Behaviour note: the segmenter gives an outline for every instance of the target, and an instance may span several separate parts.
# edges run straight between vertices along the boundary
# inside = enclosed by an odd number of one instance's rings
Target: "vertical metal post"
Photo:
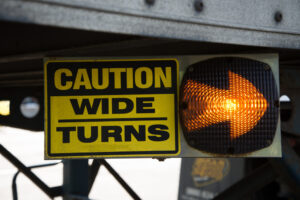
[[[65,200],[84,199],[88,199],[89,187],[89,171],[88,160],[66,160],[62,163],[64,163],[63,176],[63,188],[64,194],[63,199]]]

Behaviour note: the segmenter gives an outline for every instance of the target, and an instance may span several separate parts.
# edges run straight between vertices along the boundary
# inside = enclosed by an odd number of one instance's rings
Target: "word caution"
[[[178,118],[177,114],[178,66],[176,59],[132,60],[78,60],[49,60],[45,62],[45,69],[46,79],[45,86],[46,116],[47,122],[45,127],[46,139],[46,158],[78,158],[101,157],[133,157],[137,156],[148,157],[177,155],[179,151]]]

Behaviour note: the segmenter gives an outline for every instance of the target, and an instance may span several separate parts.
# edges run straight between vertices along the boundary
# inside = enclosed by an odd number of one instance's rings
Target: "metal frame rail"
[[[224,200],[228,199],[233,200],[237,200],[254,193],[258,191],[266,185],[280,177],[285,183],[286,183],[293,194],[298,198],[300,198],[300,167],[299,169],[300,158],[285,138],[283,141],[283,155],[282,159],[270,159],[267,163],[256,169],[250,174],[217,196],[214,200]],[[105,159],[94,159],[92,163],[88,168],[88,179],[86,195],[80,195],[81,191],[77,194],[72,193],[65,191],[63,186],[49,187],[30,170],[34,168],[52,166],[60,163],[51,163],[43,165],[38,165],[27,167],[12,154],[2,145],[0,143],[0,153],[19,170],[14,176],[12,185],[13,195],[13,199],[17,200],[17,196],[16,179],[20,171],[26,176],[47,195],[51,198],[59,196],[63,196],[69,199],[87,199],[100,168],[103,165],[110,173],[128,193],[133,199],[137,200],[141,199],[137,194],[123,179]],[[79,160],[75,160],[80,168],[80,164],[84,164],[85,161]],[[74,168],[75,162],[69,165]]]
[[[12,188],[13,200],[18,200],[17,185],[17,178],[20,173],[20,171],[17,171],[13,177],[12,184]],[[57,163],[52,163],[37,165],[35,165],[27,167],[27,168],[32,169],[46,167],[53,166],[58,164],[62,162],[55,162]]]
[[[255,0],[250,1],[228,0],[227,1],[219,0],[210,1],[206,0],[135,0],[125,0],[103,1],[87,0],[83,1],[79,0],[2,0],[0,6],[0,19],[10,21],[68,28],[113,33],[165,38],[179,39],[220,43],[268,47],[291,48],[300,49],[299,0],[267,0],[263,1]]]
[[[57,164],[61,162],[56,163],[52,163],[41,165],[36,165],[27,167],[11,153],[0,143],[0,153],[19,170],[16,173],[13,178],[12,185],[13,199],[16,200],[18,199],[16,181],[18,174],[21,172],[35,184],[39,188],[51,199],[58,196],[63,196],[69,199],[89,199],[84,195],[80,195],[81,192],[79,190],[79,194],[75,194],[69,193],[65,191],[63,186],[51,187],[47,186],[44,182],[31,171],[31,169],[35,168],[52,166]],[[133,199],[137,200],[141,199],[137,194],[124,180],[113,168],[106,160],[102,159],[94,159],[92,164],[88,168],[88,188],[87,197],[92,187],[101,165],[103,165],[118,182],[128,193]],[[82,164],[82,160],[76,160],[77,163]],[[74,163],[69,166],[74,168]],[[80,169],[80,164],[79,167]]]
[[[10,162],[21,172],[28,178],[38,187],[46,194],[51,198],[62,195],[62,187],[60,186],[56,187],[52,187],[52,188],[48,186],[39,178],[31,171],[31,168],[27,167],[19,160],[12,154],[1,144],[0,145],[0,153]]]

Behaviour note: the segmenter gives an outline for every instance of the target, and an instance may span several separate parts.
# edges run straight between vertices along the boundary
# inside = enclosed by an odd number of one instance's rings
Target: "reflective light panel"
[[[210,153],[219,154],[242,154],[252,152],[268,146],[272,143],[275,133],[277,125],[279,108],[278,107],[278,94],[275,80],[271,69],[267,64],[257,61],[243,58],[233,57],[221,57],[207,60],[197,63],[189,67],[185,74],[181,85],[180,104],[180,108],[181,124],[184,132],[184,136],[188,144],[196,149]]]

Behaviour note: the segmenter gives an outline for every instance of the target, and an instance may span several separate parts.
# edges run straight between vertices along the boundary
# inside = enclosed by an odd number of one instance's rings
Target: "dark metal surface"
[[[12,154],[3,146],[0,143],[0,153],[9,161],[21,172],[27,177],[38,187],[46,194],[51,198],[53,198],[57,196],[61,196],[62,194],[62,188],[60,187],[52,187],[52,188],[48,186],[32,172],[30,168],[27,167],[21,162]]]
[[[79,198],[78,199],[83,199],[88,197],[89,189],[88,181],[89,179],[89,173],[88,175],[89,169],[88,160],[86,159],[84,160],[64,160],[63,162],[64,166],[63,171],[63,199],[66,200],[72,200],[77,199],[73,196],[78,196]]]
[[[20,128],[36,131],[40,131],[43,130],[44,124],[44,103],[43,88],[35,85],[27,85],[25,88],[25,83],[20,83],[20,79],[9,85],[11,86],[14,84],[23,84],[24,87],[11,87],[1,88],[0,100],[6,100],[10,101],[10,113],[8,116],[4,116],[0,115],[0,124],[3,125]],[[33,97],[37,99],[39,104],[39,112],[33,118],[29,118],[24,116],[21,111],[21,102],[27,97]],[[32,82],[35,82],[35,78],[31,78]],[[26,78],[25,76],[21,78]],[[0,83],[1,86],[1,80]]]
[[[224,43],[230,44],[300,49],[299,8],[299,1],[295,0],[287,0],[283,2],[279,0],[252,1],[242,0],[244,1],[233,0],[221,1],[223,0],[207,1],[194,4],[195,0],[167,0],[159,1],[147,0],[143,1],[139,0],[125,0],[105,1],[85,0],[87,1],[75,0],[28,0],[24,1],[16,0],[3,0],[0,5],[0,19],[4,20],[52,26],[73,28],[94,31],[155,37],[200,41]],[[277,16],[275,22],[274,17],[275,11],[280,11],[282,17]]]
[[[282,67],[280,71],[280,76],[281,80],[280,81],[281,95],[287,95],[290,99],[290,100],[289,104],[283,105],[282,109],[285,110],[282,114],[287,114],[289,115],[282,119],[284,119],[281,124],[282,130],[288,133],[298,136],[300,136],[300,125],[299,121],[300,117],[300,78],[299,80],[300,72],[299,68],[300,64],[300,60],[291,60],[287,61],[283,61]]]
[[[103,33],[99,32],[44,26],[30,24],[14,23],[0,21],[3,36],[0,40],[3,48],[0,51],[0,87],[20,87],[38,85],[42,85],[43,75],[43,57],[110,57],[133,56],[146,56],[185,55],[216,54],[247,53],[272,53],[276,52],[280,53],[280,59],[285,60],[289,60],[298,58],[298,54],[296,50],[269,49],[264,47],[257,47],[210,43],[162,39]]]
[[[271,164],[274,170],[279,174],[281,178],[286,184],[289,188],[292,193],[299,199],[300,199],[300,158],[299,156],[291,146],[288,139],[284,138],[282,141],[282,158],[280,159],[268,159]]]
[[[178,200],[182,200],[193,199],[202,200],[213,199],[216,195],[230,187],[233,184],[242,179],[245,175],[245,158],[183,158],[181,162],[180,177],[179,183]]]
[[[278,180],[283,183],[287,186],[289,191],[295,196],[295,200],[300,198],[300,167],[299,169],[300,158],[291,145],[291,140],[284,137],[282,142],[283,146],[283,154],[282,158],[274,158],[270,159],[264,164],[254,170],[247,176],[216,197],[215,200],[224,200],[228,199],[233,200],[238,199],[242,199],[250,196],[264,187],[273,181]],[[279,191],[273,191],[277,193]],[[271,196],[271,194],[268,195]]]
[[[278,175],[276,173],[272,168],[271,164],[267,163],[253,171],[253,172],[223,192],[218,195],[214,200],[239,200],[244,198],[245,197],[249,196],[262,188],[266,185],[274,180],[275,180]]]
[[[91,190],[93,185],[99,170],[101,165],[100,162],[96,161],[98,160],[93,160],[92,165],[90,165],[89,170],[89,193]]]

